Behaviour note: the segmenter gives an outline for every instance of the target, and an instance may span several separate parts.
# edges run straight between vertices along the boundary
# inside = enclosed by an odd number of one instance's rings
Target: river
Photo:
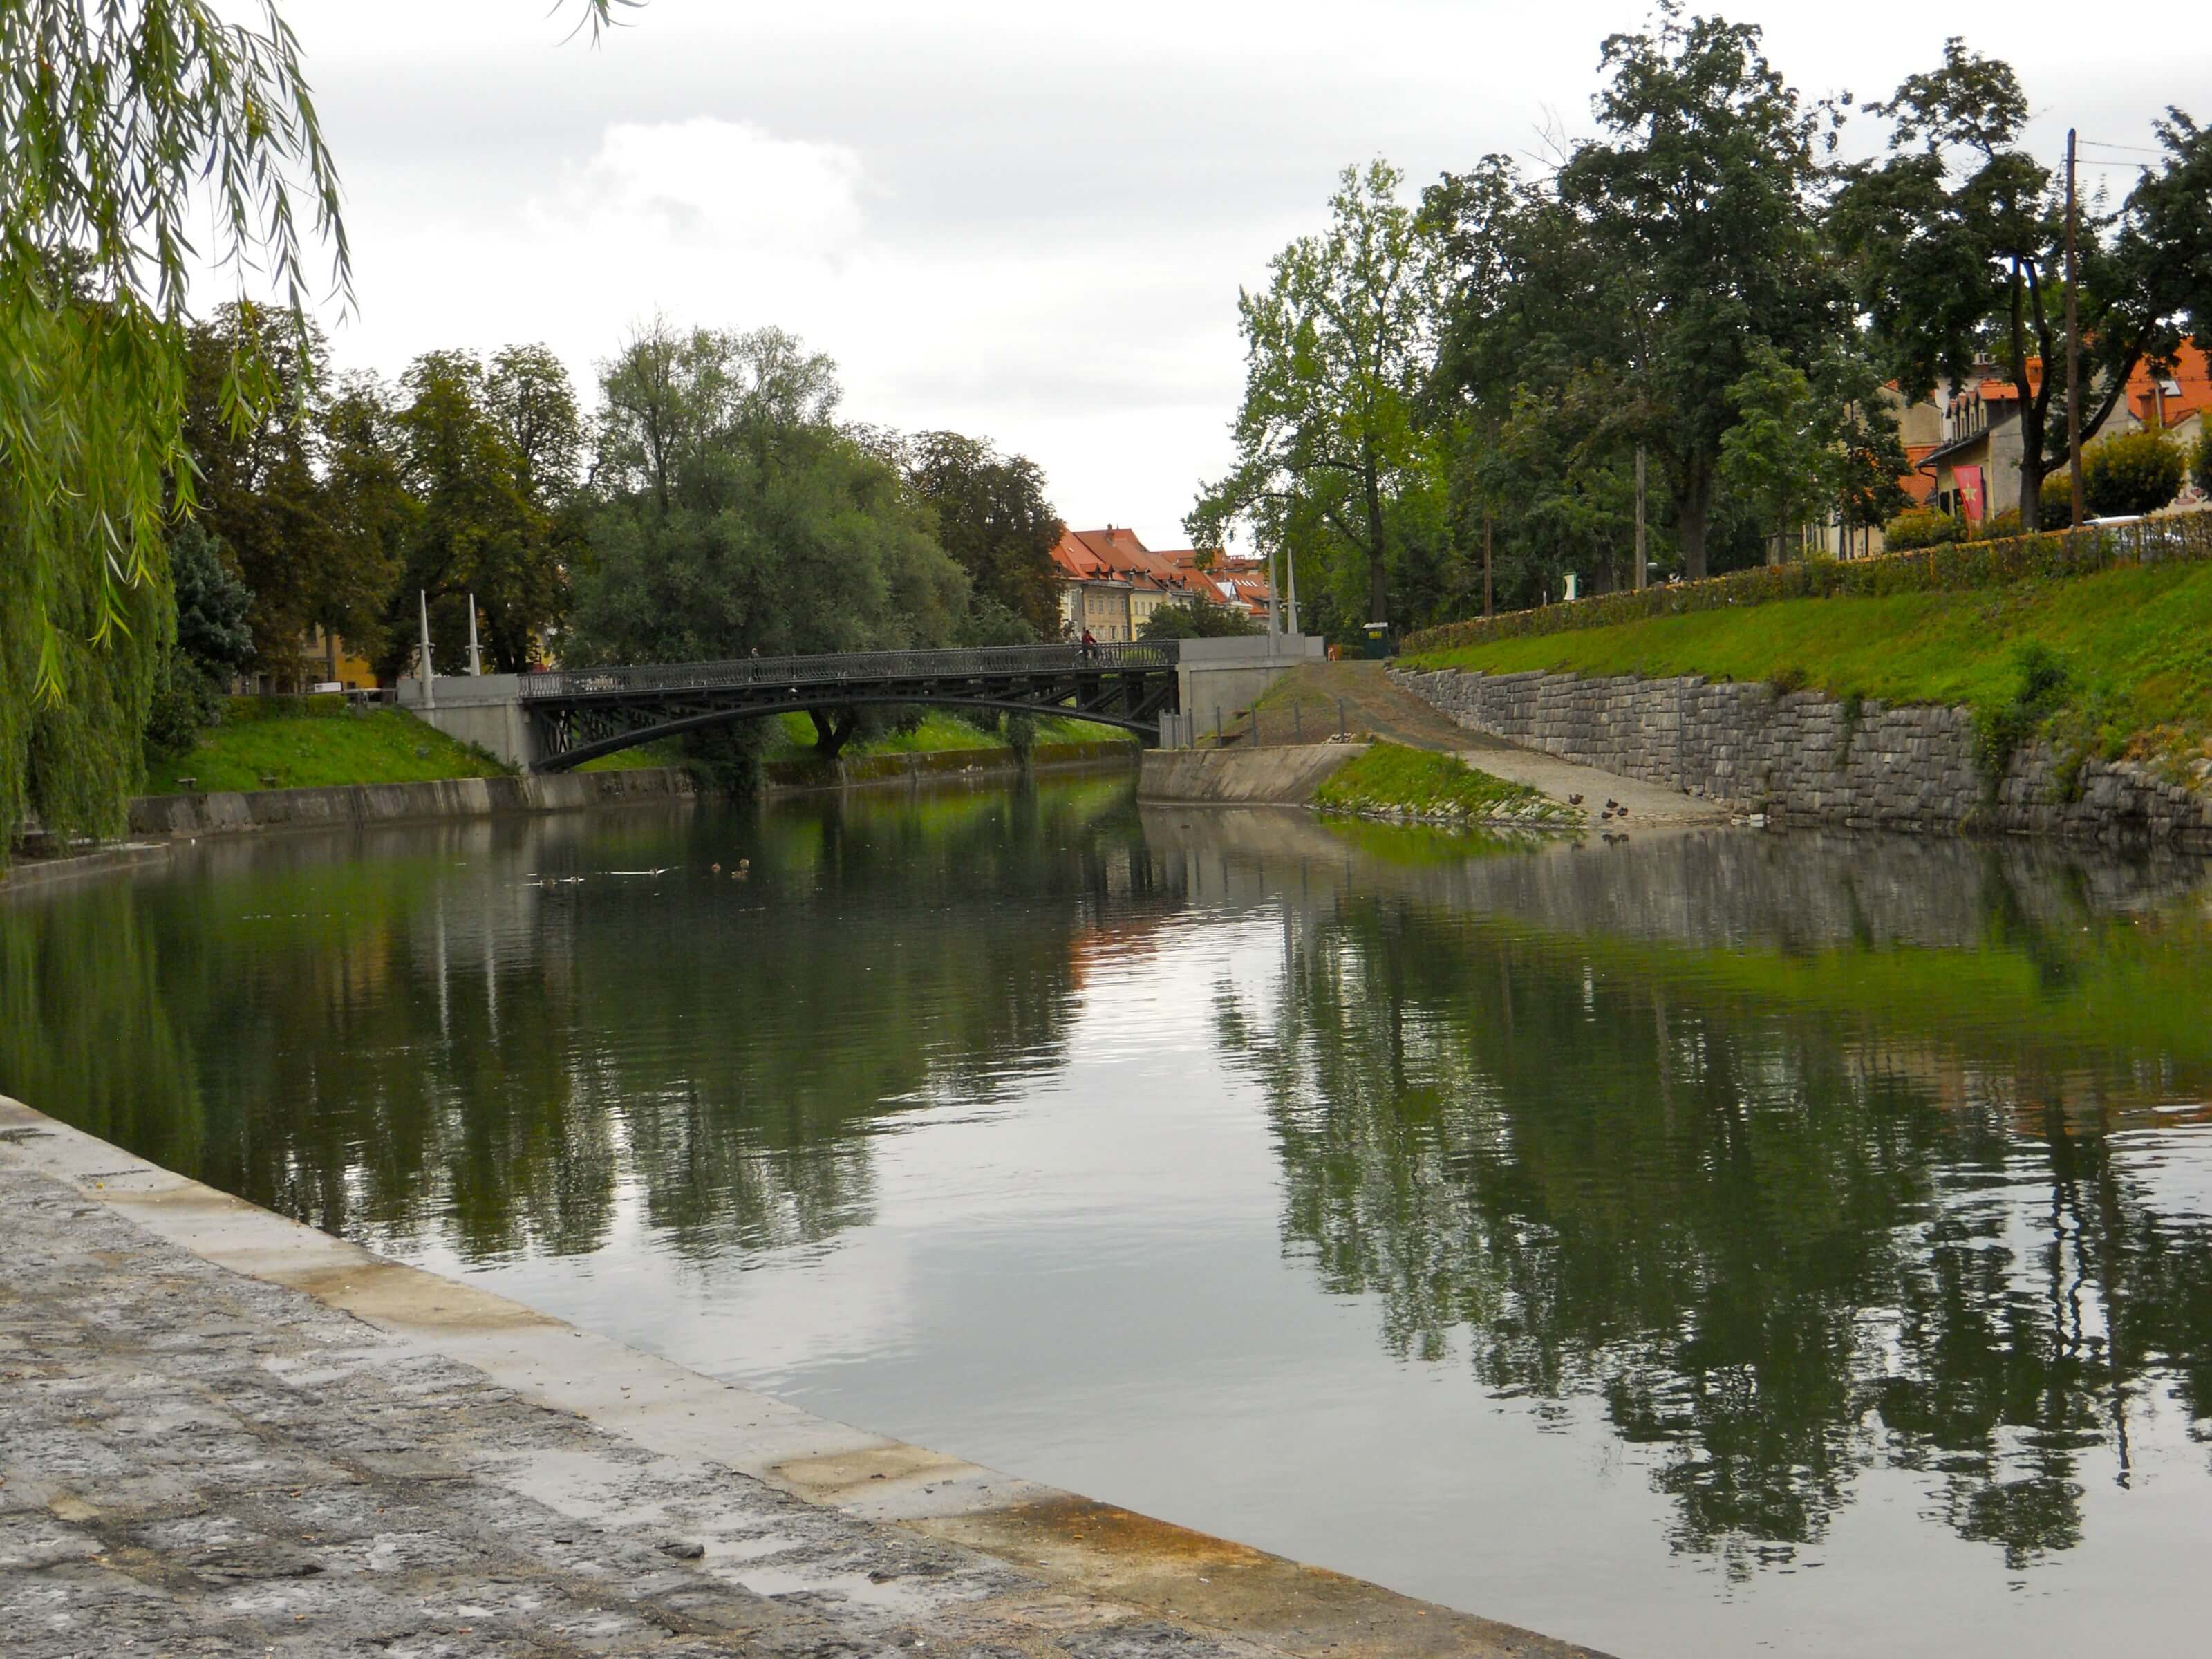
[[[1626,1656],[2051,1653],[2194,1645],[2212,1492],[2212,869],[2185,862],[2114,863],[2045,848],[1723,830],[1530,850],[1270,813],[1137,809],[1124,775],[1023,790],[618,812],[200,843],[155,871],[0,902],[0,1091],[252,1201],[834,1418]]]

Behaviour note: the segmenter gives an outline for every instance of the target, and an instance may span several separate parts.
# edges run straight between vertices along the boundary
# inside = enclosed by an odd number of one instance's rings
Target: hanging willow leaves
[[[183,441],[188,289],[210,279],[285,311],[303,338],[311,297],[352,301],[337,172],[324,143],[295,35],[267,0],[252,26],[226,21],[210,0],[0,0],[0,860],[27,814],[63,835],[115,830],[132,782],[155,657],[172,624],[164,553],[167,526],[194,507],[194,469]],[[270,362],[249,341],[233,353],[220,385],[223,415],[241,428],[279,392]],[[595,40],[635,0],[581,0],[579,26]],[[323,292],[306,264],[311,247],[328,250]]]
[[[351,301],[337,175],[322,139],[294,35],[270,6],[255,27],[226,22],[205,0],[0,0],[0,830],[11,835],[27,811],[62,833],[113,829],[135,769],[153,659],[171,623],[163,550],[167,523],[192,507],[192,470],[181,442],[188,286],[196,276],[261,285],[303,326],[312,283],[304,264],[309,239],[330,249],[329,291]],[[272,393],[265,365],[250,350],[234,356],[222,385],[226,413],[241,422]]]

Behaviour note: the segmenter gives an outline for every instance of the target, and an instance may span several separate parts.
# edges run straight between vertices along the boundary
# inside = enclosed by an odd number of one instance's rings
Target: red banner
[[[1954,480],[1960,496],[1965,518],[1971,522],[1979,522],[1984,516],[1983,481],[1982,470],[1978,465],[1954,468]]]

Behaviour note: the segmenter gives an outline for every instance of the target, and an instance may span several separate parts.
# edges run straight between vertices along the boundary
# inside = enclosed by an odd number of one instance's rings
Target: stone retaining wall
[[[1990,800],[1976,761],[1973,714],[1964,708],[1865,703],[1856,714],[1823,693],[1780,691],[1767,684],[1716,683],[1700,677],[1587,678],[1536,672],[1492,676],[1454,671],[1392,672],[1393,681],[1467,727],[1569,760],[1790,820],[1923,831],[2039,834],[2110,845],[2154,843],[2212,852],[2212,794],[2165,781],[2135,763],[2087,761],[2069,793],[2058,752],[2041,742],[2023,748]]]

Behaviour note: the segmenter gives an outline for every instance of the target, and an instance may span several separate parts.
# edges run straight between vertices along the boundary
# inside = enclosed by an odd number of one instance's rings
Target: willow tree
[[[112,830],[135,776],[155,657],[171,626],[164,543],[169,520],[193,507],[193,472],[182,439],[190,281],[210,268],[240,289],[252,278],[303,325],[308,297],[306,241],[328,246],[331,289],[350,300],[337,185],[291,32],[271,8],[253,27],[225,22],[206,0],[0,0],[0,845],[33,813],[61,833]],[[229,362],[222,392],[230,418],[242,422],[273,392],[261,354],[243,349]],[[191,240],[191,223],[211,224],[210,240]]]
[[[210,0],[0,0],[0,858],[28,813],[64,834],[117,828],[138,768],[139,742],[158,651],[172,624],[165,560],[167,527],[194,506],[194,471],[182,439],[190,286],[210,280],[275,304],[303,333],[312,283],[306,262],[311,245],[328,250],[327,294],[350,306],[349,266],[335,167],[324,143],[295,36],[267,0],[253,26],[225,21]],[[244,424],[276,393],[264,355],[246,346],[229,362],[221,392],[230,419]],[[594,35],[627,0],[579,0]]]

